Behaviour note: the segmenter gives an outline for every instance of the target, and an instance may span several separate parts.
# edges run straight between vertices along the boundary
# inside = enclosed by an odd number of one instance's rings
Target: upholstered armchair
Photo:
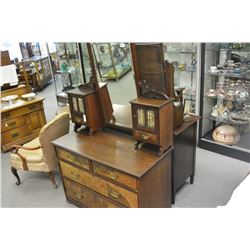
[[[69,113],[61,113],[45,125],[41,129],[38,137],[22,146],[16,145],[12,146],[15,147],[10,156],[11,167],[11,171],[17,179],[16,185],[20,185],[21,182],[17,171],[21,169],[25,171],[40,171],[48,173],[51,180],[53,184],[55,189],[57,189],[57,185],[55,181],[54,174],[54,170],[58,165],[55,149],[51,142],[56,139],[68,133],[69,133]]]

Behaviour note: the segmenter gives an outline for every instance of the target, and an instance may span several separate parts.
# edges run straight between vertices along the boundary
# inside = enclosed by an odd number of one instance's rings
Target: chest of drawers
[[[39,133],[42,126],[46,124],[46,120],[44,112],[43,102],[44,98],[36,98],[36,99],[29,101],[24,102],[22,105],[7,109],[1,110],[1,146],[3,151],[6,151],[13,147],[11,145],[20,144],[18,145],[28,142],[37,137]]]
[[[82,133],[78,133],[72,132],[60,138],[53,142],[56,148],[66,197],[66,199],[81,207],[171,207],[171,148],[159,157],[156,150],[148,147],[138,150],[134,150],[133,138],[127,136],[111,132],[101,131],[90,137]]]

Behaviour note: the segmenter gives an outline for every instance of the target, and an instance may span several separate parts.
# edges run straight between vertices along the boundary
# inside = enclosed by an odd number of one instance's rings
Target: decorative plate
[[[6,96],[2,98],[0,99],[5,102],[9,102],[18,98],[18,95],[8,95],[10,96]]]

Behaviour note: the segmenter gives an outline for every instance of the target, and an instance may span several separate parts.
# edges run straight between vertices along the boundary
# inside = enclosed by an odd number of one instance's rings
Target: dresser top
[[[130,101],[131,104],[137,104],[146,106],[155,107],[159,108],[174,100],[173,98],[169,98],[168,100],[163,99],[149,98],[143,97],[139,97]]]
[[[72,132],[54,141],[53,140],[53,144],[68,151],[72,152],[89,159],[103,164],[126,173],[137,177],[141,177],[170,152],[173,149],[171,148],[159,157],[156,150],[146,146],[141,149],[137,150],[134,149],[134,140],[129,136],[114,132],[100,131],[91,136],[84,134],[81,132]]]
[[[35,97],[35,98],[31,100],[25,101],[19,105],[15,106],[14,105],[9,107],[10,108],[0,109],[0,112],[1,114],[7,112],[12,111],[17,109],[22,108],[26,106],[40,102],[41,102],[46,99],[42,97]]]

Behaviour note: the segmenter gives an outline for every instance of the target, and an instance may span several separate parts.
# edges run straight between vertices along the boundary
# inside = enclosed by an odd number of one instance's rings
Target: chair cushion
[[[43,156],[42,149],[34,150],[29,150],[19,149],[18,152],[23,156],[26,158],[27,163],[41,163],[43,160]],[[28,147],[32,147],[31,148],[40,146],[40,142],[38,137],[27,143],[22,146]],[[17,161],[21,161],[20,157],[18,155],[11,153],[11,160]]]
[[[23,156],[26,158],[28,170],[35,171],[40,171],[49,172],[49,170],[48,166],[43,160],[43,158],[42,149],[34,150],[29,150],[19,149],[18,152]],[[23,164],[19,156],[15,154],[11,153],[10,156],[11,159],[10,160],[11,166],[17,169],[23,169]],[[34,148],[32,147],[36,147],[40,146],[40,142],[38,137],[33,140],[23,145],[24,146]]]

